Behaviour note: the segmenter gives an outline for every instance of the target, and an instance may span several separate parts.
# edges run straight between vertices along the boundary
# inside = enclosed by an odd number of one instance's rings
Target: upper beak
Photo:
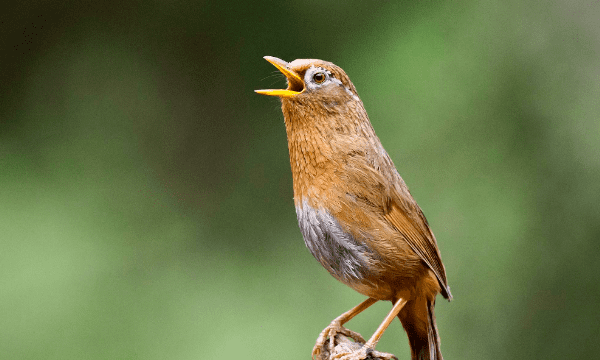
[[[255,90],[256,93],[267,95],[283,97],[292,97],[297,95],[304,91],[304,82],[302,78],[295,72],[287,68],[288,63],[278,58],[270,56],[265,56],[264,59],[265,59],[276,67],[280,71],[285,75],[288,81],[288,88],[284,90],[285,89],[275,89]]]

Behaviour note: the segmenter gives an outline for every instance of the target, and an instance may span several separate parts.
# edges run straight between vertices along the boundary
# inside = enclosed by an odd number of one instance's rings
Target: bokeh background
[[[599,350],[600,244],[600,5],[591,1],[363,1],[271,1],[25,1],[1,4],[0,23],[0,359],[308,359],[317,335],[333,318],[364,299],[332,278],[310,255],[297,228],[284,127],[278,99],[253,94],[254,89],[286,86],[283,77],[261,56],[328,59],[344,68],[355,84],[382,141],[426,214],[438,239],[455,300],[449,304],[439,297],[436,311],[446,359],[551,359],[596,358]],[[391,304],[381,302],[348,324],[367,337],[376,329]],[[408,343],[398,320],[394,322],[377,348],[409,358]]]

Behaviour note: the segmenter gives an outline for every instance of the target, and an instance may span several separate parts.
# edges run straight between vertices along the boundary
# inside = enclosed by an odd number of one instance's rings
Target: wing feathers
[[[434,235],[430,230],[423,213],[416,203],[408,209],[402,208],[398,201],[391,201],[388,211],[383,217],[391,223],[396,230],[402,234],[413,251],[415,251],[430,268],[434,272],[440,283],[442,288],[442,295],[449,301],[452,297],[447,284],[446,274],[437,245]],[[401,205],[409,205],[405,203]]]

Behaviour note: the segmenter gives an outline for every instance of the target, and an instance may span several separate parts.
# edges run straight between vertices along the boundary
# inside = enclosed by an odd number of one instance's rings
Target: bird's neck
[[[339,179],[340,174],[346,171],[343,162],[349,155],[357,151],[362,152],[377,153],[371,149],[381,146],[371,126],[365,111],[361,103],[349,111],[332,111],[324,114],[327,109],[300,111],[298,106],[292,106],[287,102],[283,102],[282,106],[287,134],[290,161],[293,178],[294,197],[297,207],[309,198],[309,202],[318,202],[328,198]]]
[[[312,126],[306,122],[295,119],[290,119],[286,117],[286,128],[291,169],[293,178],[294,198],[297,206],[306,198],[317,198],[322,197],[327,189],[322,187],[328,183],[324,181],[333,170],[331,144],[327,142],[327,136],[316,126]]]

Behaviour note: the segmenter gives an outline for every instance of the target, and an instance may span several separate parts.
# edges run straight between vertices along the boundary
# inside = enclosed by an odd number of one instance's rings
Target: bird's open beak
[[[275,57],[269,56],[265,56],[264,59],[265,59],[276,67],[280,71],[285,75],[288,81],[288,88],[284,90],[285,89],[275,89],[255,90],[255,92],[260,94],[267,95],[283,97],[292,97],[297,95],[304,91],[304,82],[302,78],[295,72],[287,68],[287,62]]]

